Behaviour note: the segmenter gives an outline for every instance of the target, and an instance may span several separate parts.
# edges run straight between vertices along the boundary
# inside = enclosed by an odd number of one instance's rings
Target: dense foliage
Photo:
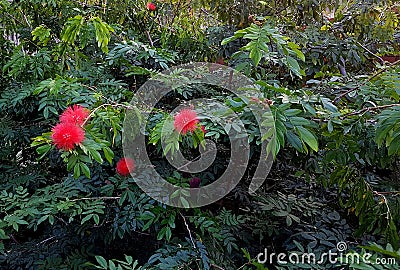
[[[195,1],[168,0],[151,3],[141,0],[102,1],[0,0],[1,57],[0,86],[0,269],[356,269],[398,269],[400,256],[400,173],[399,169],[400,139],[400,62],[399,1],[391,0],[321,1],[306,0],[264,1],[209,0]],[[153,200],[140,189],[131,175],[137,161],[124,159],[122,144],[125,112],[138,112],[129,104],[136,92],[148,79],[173,66],[191,62],[214,62],[232,67],[252,79],[261,98],[240,98],[217,87],[200,85],[176,89],[153,111],[147,128],[148,146],[154,167],[172,183],[188,187],[204,186],[218,178],[226,168],[230,149],[226,130],[241,128],[233,125],[223,126],[204,118],[193,123],[183,134],[171,137],[170,147],[161,151],[161,133],[168,116],[177,105],[198,97],[206,96],[226,105],[242,118],[251,148],[251,163],[239,185],[223,199],[211,205],[192,209],[170,207]],[[301,265],[257,262],[257,255],[266,249],[270,252],[313,252],[318,256],[331,249],[335,250],[339,242],[347,243],[349,254],[373,253],[371,265],[343,262]],[[274,143],[267,148],[274,156],[274,163],[265,184],[253,195],[247,191],[261,151],[259,146],[265,140],[249,108],[252,102],[269,106],[273,116],[276,133]],[[188,157],[196,157],[205,137],[215,141],[218,147],[218,157],[207,171],[195,174],[172,170],[163,154],[181,148]],[[394,264],[372,265],[381,258],[398,260]],[[175,127],[181,127],[191,113],[186,111]]]

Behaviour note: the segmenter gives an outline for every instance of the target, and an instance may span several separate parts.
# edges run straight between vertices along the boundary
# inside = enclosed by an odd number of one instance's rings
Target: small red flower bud
[[[154,3],[150,2],[148,2],[147,5],[147,9],[150,11],[155,11],[156,9],[156,5]]]
[[[196,177],[194,178],[192,178],[189,182],[190,188],[198,188],[200,187],[201,179]]]
[[[135,168],[135,164],[132,158],[123,158],[119,160],[116,165],[116,172],[123,176],[128,176]]]

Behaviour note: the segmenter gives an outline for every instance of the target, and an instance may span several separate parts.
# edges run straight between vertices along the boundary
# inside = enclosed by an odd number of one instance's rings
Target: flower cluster
[[[67,151],[73,150],[75,146],[83,142],[85,138],[85,133],[82,127],[89,115],[89,110],[79,105],[75,105],[68,108],[61,114],[60,118],[60,122],[52,129],[52,133],[51,137],[55,146],[59,149]]]

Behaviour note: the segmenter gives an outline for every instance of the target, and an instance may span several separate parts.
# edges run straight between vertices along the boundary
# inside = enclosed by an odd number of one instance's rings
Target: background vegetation
[[[0,90],[0,264],[3,269],[155,269],[398,269],[399,265],[353,265],[339,262],[334,265],[273,265],[257,263],[256,256],[266,248],[272,252],[313,252],[317,255],[332,249],[342,240],[348,244],[348,252],[373,253],[373,258],[400,258],[399,231],[400,220],[399,173],[400,133],[399,1],[380,0],[328,1],[300,0],[269,1],[203,0],[196,1],[168,0],[154,2],[155,8],[140,0],[100,1],[0,0],[1,57]],[[151,199],[137,187],[133,178],[119,175],[114,166],[122,156],[121,132],[125,109],[137,89],[153,75],[172,66],[191,61],[215,62],[231,66],[253,79],[264,99],[253,101],[268,103],[273,113],[277,133],[276,158],[266,183],[253,197],[246,192],[254,169],[251,165],[240,185],[221,201],[198,209],[178,209],[165,206]],[[156,139],[158,130],[156,124],[177,104],[194,96],[213,96],[237,112],[245,122],[252,148],[251,160],[257,160],[261,138],[249,111],[247,102],[215,88],[204,86],[191,91],[184,89],[171,94],[160,111],[154,114],[148,132]],[[155,166],[173,182],[188,184],[191,178],[199,177],[203,186],[217,178],[224,170],[229,143],[222,127],[205,120],[206,136],[219,143],[218,158],[209,171],[194,175],[171,171],[157,148],[159,140],[149,145]],[[85,126],[85,142],[71,151],[58,150],[51,142],[51,130],[58,123],[60,114],[72,104],[79,104],[91,110],[91,117]]]

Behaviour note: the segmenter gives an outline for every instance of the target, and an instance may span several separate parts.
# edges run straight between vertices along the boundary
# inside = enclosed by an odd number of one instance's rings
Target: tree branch
[[[382,65],[384,64],[384,60],[382,58],[371,51],[359,42],[357,41],[356,43],[362,48],[370,54],[376,58],[380,61]]]
[[[333,102],[336,104],[340,99],[350,93],[355,91],[359,89],[363,86],[367,84],[369,82],[374,78],[378,76],[384,72],[389,68],[394,66],[400,63],[400,60],[397,60],[386,67],[380,70],[369,78],[368,80],[360,85],[345,92],[336,97]]]

